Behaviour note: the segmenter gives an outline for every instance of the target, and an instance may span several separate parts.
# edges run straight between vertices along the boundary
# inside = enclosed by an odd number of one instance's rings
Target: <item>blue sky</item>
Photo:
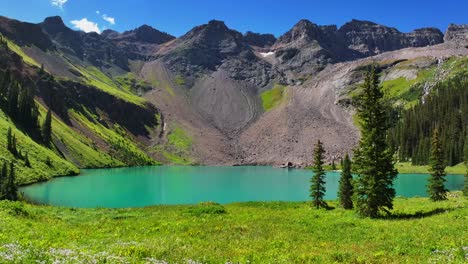
[[[180,36],[195,26],[203,24],[212,19],[223,20],[231,28],[244,32],[248,30],[263,33],[272,33],[278,36],[290,29],[296,22],[303,18],[308,19],[317,24],[335,24],[339,26],[353,18],[372,21],[382,24],[395,27],[404,32],[421,27],[436,26],[444,32],[449,23],[468,24],[468,0],[392,0],[388,1],[374,0],[353,1],[321,0],[290,0],[286,1],[248,0],[225,1],[219,0],[86,0],[0,0],[0,15],[24,21],[39,23],[47,16],[60,15],[69,27],[77,26],[87,30],[101,31],[106,28],[122,31],[135,28],[143,24],[147,24],[176,36]]]

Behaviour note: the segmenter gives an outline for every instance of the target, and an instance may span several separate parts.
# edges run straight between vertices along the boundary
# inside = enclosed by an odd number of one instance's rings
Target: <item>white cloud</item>
[[[63,8],[63,5],[69,0],[52,0],[50,1],[52,5],[57,7],[61,9]]]
[[[107,16],[105,13],[102,17],[105,21],[109,22],[111,25],[115,25],[115,18]]]
[[[99,16],[100,12],[99,9],[98,11],[97,9],[96,14],[98,14]]]
[[[74,27],[87,33],[91,32],[95,32],[100,34],[101,32],[99,28],[97,23],[90,21],[89,22],[87,18],[84,18],[80,20],[74,20],[70,21],[74,26]]]

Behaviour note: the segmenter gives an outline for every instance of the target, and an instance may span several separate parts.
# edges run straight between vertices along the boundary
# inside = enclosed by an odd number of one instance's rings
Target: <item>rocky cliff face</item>
[[[198,77],[200,73],[209,73],[222,69],[227,72],[230,77],[236,80],[246,81],[259,86],[263,86],[268,84],[273,75],[270,64],[256,57],[251,47],[247,42],[243,35],[237,31],[229,29],[223,22],[214,20],[207,24],[196,27],[186,34],[168,45],[159,51],[158,55],[172,71],[186,77],[188,87]]]
[[[250,45],[255,47],[266,48],[271,47],[276,41],[277,40],[275,36],[271,34],[261,34],[248,31],[244,36],[246,42]]]
[[[164,32],[162,32],[147,25],[144,25],[133,30],[127,31],[120,33],[110,30],[105,30],[101,35],[106,38],[110,40],[115,44],[126,52],[130,59],[136,59],[147,60],[151,58],[159,49],[161,44],[171,41],[175,39],[175,37]]]
[[[455,41],[468,42],[468,24],[458,25],[454,24],[450,24],[446,32],[444,37],[444,41]]]
[[[52,39],[55,46],[64,53],[78,58],[79,60],[86,61],[97,67],[116,65],[124,70],[129,70],[128,65],[128,58],[124,51],[100,35],[94,32],[88,33],[72,30],[65,25],[60,17],[48,17],[41,23],[39,25],[48,36]]]
[[[292,72],[298,72],[302,75],[313,74],[321,70],[329,63],[345,61],[371,56],[385,52],[410,47],[420,47],[438,44],[443,42],[443,36],[439,29],[431,28],[418,29],[409,33],[403,33],[394,28],[384,26],[368,21],[353,20],[345,24],[338,29],[335,25],[321,26],[315,24],[307,20],[300,20],[292,29],[281,36],[271,48],[275,53],[277,59],[276,63],[281,70]]]

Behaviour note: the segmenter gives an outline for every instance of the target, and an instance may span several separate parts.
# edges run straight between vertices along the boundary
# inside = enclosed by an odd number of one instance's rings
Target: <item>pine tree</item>
[[[431,145],[430,168],[431,177],[429,179],[428,190],[427,190],[431,200],[436,201],[447,200],[447,190],[444,185],[446,173],[445,170],[444,152],[443,152],[440,140],[438,128],[434,129]]]
[[[346,154],[345,159],[344,157],[342,171],[339,183],[339,191],[338,195],[341,206],[345,209],[352,209],[353,207],[352,197],[353,195],[353,187],[352,182],[353,180],[351,170],[351,161],[348,154]]]
[[[333,158],[331,166],[332,171],[333,170],[337,170],[336,163],[335,165],[335,161]]]
[[[52,137],[52,124],[51,126],[52,120],[52,115],[51,110],[49,107],[46,117],[42,126],[42,137],[45,145],[50,146],[51,141]]]
[[[11,127],[8,128],[7,137],[7,150],[11,152],[12,152],[12,131]]]
[[[13,162],[11,162],[10,165],[10,170],[7,181],[6,182],[5,193],[5,197],[7,200],[14,201],[18,200],[18,188],[15,181],[16,181],[14,166]]]
[[[8,176],[7,167],[7,163],[5,162],[4,161],[2,169],[0,172],[0,200],[3,200],[5,197],[5,193],[6,181]]]
[[[467,134],[467,139],[465,145],[464,154],[465,158],[465,162],[466,171],[464,179],[464,185],[463,194],[466,196],[468,196],[468,136]]]
[[[28,152],[26,152],[24,157],[25,165],[26,166],[30,168],[31,168],[31,164],[29,158]]]
[[[312,199],[312,204],[316,209],[323,208],[327,208],[328,206],[324,200],[325,190],[326,192],[325,185],[325,172],[323,167],[324,163],[324,157],[325,151],[322,142],[319,140],[316,145],[314,151],[314,161],[313,170],[314,174],[311,180],[310,192],[310,196]]]
[[[370,217],[377,217],[383,211],[387,212],[393,208],[393,200],[395,196],[395,191],[393,187],[393,181],[397,175],[397,171],[394,167],[393,154],[388,147],[386,137],[389,126],[386,104],[383,99],[383,94],[379,86],[378,76],[374,67],[367,72],[364,84],[362,85],[363,93],[362,97],[357,108],[357,112],[360,122],[361,138],[357,147],[354,152],[354,166],[357,176],[354,192],[357,210],[360,215]]]

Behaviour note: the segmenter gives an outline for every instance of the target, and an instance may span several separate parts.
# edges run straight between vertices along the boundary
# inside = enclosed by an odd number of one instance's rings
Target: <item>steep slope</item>
[[[468,55],[465,26],[452,24],[444,37],[438,29],[428,28],[402,33],[396,29],[366,21],[353,20],[340,27],[318,25],[303,19],[277,40],[271,35],[248,32],[244,35],[215,20],[196,27],[178,39],[145,25],[122,33],[108,30],[101,34],[78,32],[67,28],[59,17],[52,17],[37,25],[0,17],[0,33],[6,37],[10,51],[3,54],[8,57],[15,53],[16,59],[6,63],[4,68],[21,68],[20,73],[35,90],[42,117],[49,106],[54,111],[54,145],[58,155],[79,167],[95,167],[150,164],[156,161],[175,164],[269,164],[277,165],[290,162],[302,166],[310,163],[313,145],[319,138],[326,144],[328,160],[336,159],[352,149],[359,137],[353,118],[353,106],[359,97],[364,70],[371,64],[376,64],[381,72],[381,82],[389,101],[397,109],[409,108],[424,98],[435,84],[449,78],[458,69],[446,65]],[[27,37],[23,31],[32,32]]]
[[[157,109],[149,105],[143,106],[129,102],[102,91],[92,86],[70,80],[54,78],[46,72],[33,66],[25,64],[21,56],[28,56],[22,53],[18,55],[16,51],[21,48],[10,49],[12,41],[2,41],[0,52],[1,61],[0,70],[1,90],[9,89],[15,81],[21,83],[19,100],[24,89],[32,89],[36,95],[35,102],[38,108],[41,123],[48,108],[53,109],[52,134],[52,144],[49,148],[41,142],[38,136],[26,131],[22,124],[23,120],[13,117],[6,113],[3,104],[0,113],[0,136],[2,140],[1,149],[6,148],[6,133],[10,127],[18,140],[18,151],[23,154],[16,155],[6,150],[2,150],[2,161],[14,161],[16,169],[20,174],[18,181],[23,184],[47,179],[54,176],[79,173],[77,168],[119,166],[156,164],[145,152],[145,146],[151,136],[158,131],[160,124],[158,117],[159,113]],[[27,152],[32,167],[27,167],[24,158]],[[8,92],[10,98],[12,93]]]

